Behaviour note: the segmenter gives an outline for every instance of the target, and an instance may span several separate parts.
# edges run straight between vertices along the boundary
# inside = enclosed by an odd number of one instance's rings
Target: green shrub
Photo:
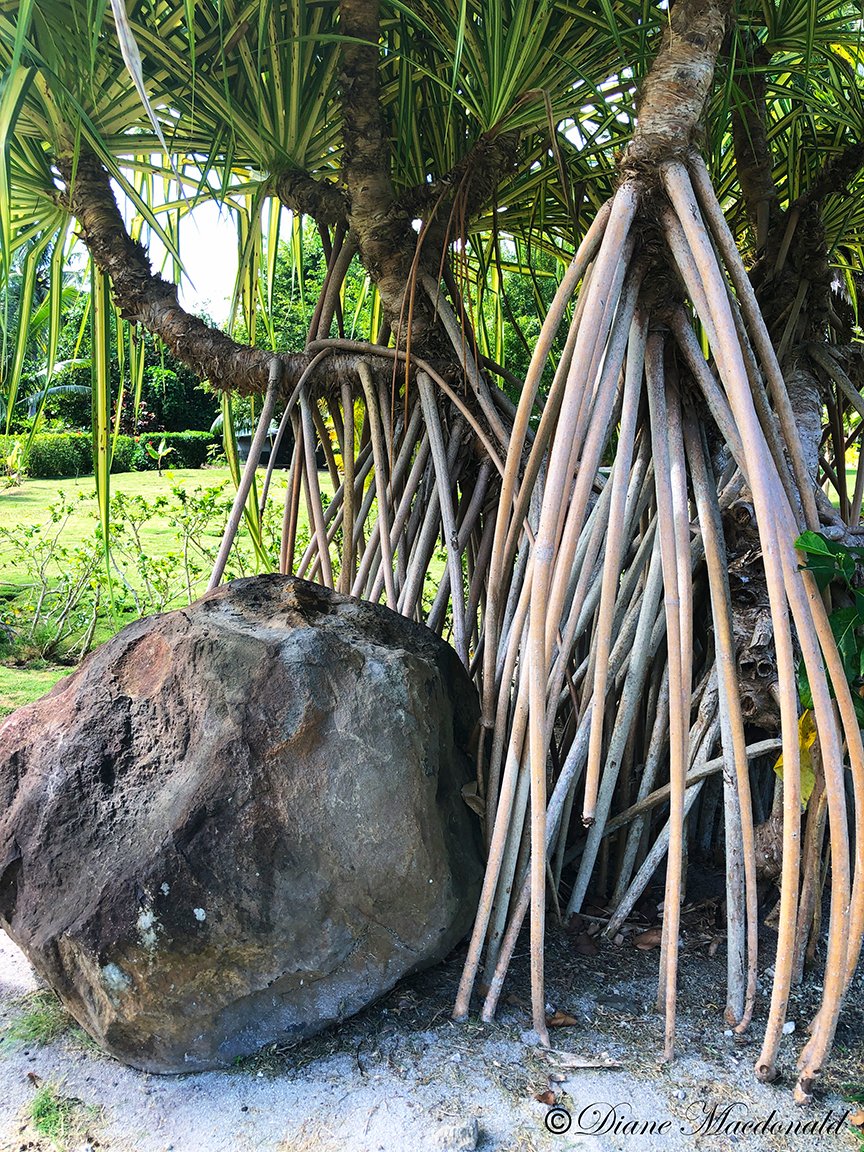
[[[138,450],[138,445],[134,437],[126,435],[118,435],[114,447],[111,472],[115,473],[128,472],[137,469],[135,461]]]
[[[93,470],[91,437],[83,433],[45,434],[35,435],[27,449],[26,436],[16,437],[0,436],[0,461],[13,451],[16,439],[21,442],[24,454],[23,469],[30,477],[41,479],[53,479],[90,474]],[[114,473],[156,469],[156,461],[149,456],[144,445],[145,440],[157,444],[163,439],[172,449],[167,466],[179,468],[200,468],[208,462],[208,451],[216,440],[210,432],[188,431],[146,434],[140,437],[119,435],[115,443],[112,467]]]
[[[77,363],[73,362],[56,373],[52,381],[52,386],[72,385],[81,388],[87,388],[86,392],[75,391],[63,392],[55,392],[46,398],[45,407],[45,415],[60,420],[67,429],[88,429],[91,422],[92,398],[90,393],[91,385],[91,369],[89,363]]]
[[[49,479],[78,476],[92,471],[92,458],[90,438],[84,434],[36,434],[27,449],[25,441],[25,469],[30,476]]]
[[[219,402],[212,392],[203,388],[190,370],[167,357],[164,364],[149,366],[145,371],[142,399],[155,414],[161,428],[174,432],[192,429],[205,430],[209,428],[219,410]],[[173,363],[173,368],[167,366],[169,362]]]
[[[144,446],[147,441],[155,448],[164,440],[167,447],[173,449],[162,466],[169,468],[202,468],[208,461],[208,450],[215,442],[215,438],[211,433],[203,431],[187,431],[183,432],[163,432],[141,435],[136,450],[133,467],[137,470],[157,470],[157,461],[148,454]]]

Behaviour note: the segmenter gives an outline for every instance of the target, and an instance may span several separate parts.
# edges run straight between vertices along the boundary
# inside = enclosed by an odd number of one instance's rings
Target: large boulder
[[[185,609],[137,622],[108,642],[42,700],[19,710],[0,725],[0,922],[86,1030],[119,1059],[162,1074],[223,1066],[269,1042],[304,1038],[354,1013],[392,988],[402,976],[443,958],[470,928],[482,872],[478,823],[459,793],[472,774],[467,751],[479,711],[473,686],[452,650],[426,629],[392,613],[287,576],[238,579]]]

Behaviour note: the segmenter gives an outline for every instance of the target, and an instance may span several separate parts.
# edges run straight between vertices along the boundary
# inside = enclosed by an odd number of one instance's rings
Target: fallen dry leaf
[[[858,1128],[864,1128],[864,1108],[849,1115],[848,1120],[849,1124]]]
[[[556,1103],[556,1097],[554,1092],[548,1089],[546,1091],[535,1094],[534,1099],[543,1104],[550,1107]]]
[[[27,1071],[27,1078],[33,1085],[38,1087],[42,1082],[42,1078],[33,1071]]]
[[[582,932],[574,939],[573,946],[575,952],[580,955],[587,956],[593,956],[597,955],[599,948],[595,942],[587,932]]]
[[[485,812],[486,808],[484,800],[480,795],[476,781],[464,785],[461,790],[462,799],[470,809],[481,817],[485,816]]]
[[[642,950],[649,950],[660,946],[662,937],[662,929],[658,926],[647,930],[633,937],[633,943],[636,948]]]
[[[508,994],[504,999],[505,1004],[527,1011],[531,1011],[531,1006],[523,999],[513,994]]]
[[[556,1010],[552,1015],[546,1017],[546,1021],[547,1027],[552,1028],[568,1027],[577,1026],[579,1022],[575,1017],[565,1012]]]

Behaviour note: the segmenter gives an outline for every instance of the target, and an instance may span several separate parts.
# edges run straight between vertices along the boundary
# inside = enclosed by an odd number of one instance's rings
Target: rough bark
[[[58,166],[66,186],[64,196],[67,207],[78,220],[81,235],[95,263],[111,280],[113,298],[122,315],[160,337],[173,354],[216,388],[247,394],[262,392],[266,389],[272,353],[241,344],[186,312],[179,304],[176,286],[152,271],[145,249],[129,236],[111,190],[108,173],[94,154],[82,144],[76,159],[69,155],[58,157]],[[298,376],[307,362],[305,356],[288,356],[284,358],[288,379]]]
[[[316,180],[300,169],[288,169],[275,176],[274,185],[276,194],[284,206],[300,214],[309,216],[320,225],[335,225],[347,221],[348,207],[344,192],[333,183]]]
[[[503,133],[485,133],[451,170],[435,178],[394,193],[393,211],[409,222],[418,218],[428,222],[432,213],[440,220],[447,222],[458,199],[460,215],[468,222],[489,205],[502,178],[517,169],[520,135],[516,131]],[[285,208],[307,216],[324,225],[348,224],[349,204],[345,189],[330,181],[318,180],[300,169],[292,168],[274,174],[273,189]]]
[[[344,126],[343,149],[343,175],[349,202],[349,223],[356,236],[364,264],[377,285],[385,308],[391,319],[400,315],[416,239],[407,216],[398,210],[391,179],[389,146],[379,100],[379,0],[342,0],[340,7],[340,25],[342,33],[363,43],[347,42],[343,45],[340,81]]]
[[[390,145],[379,100],[379,0],[340,0],[340,27],[343,35],[350,38],[343,43],[340,81],[343,118],[343,176],[349,204],[348,221],[359,247],[361,259],[378,288],[384,309],[394,331],[408,332],[409,306],[406,295],[414,278],[417,237],[411,225],[411,217],[397,204],[390,173]],[[424,293],[415,293],[411,309],[410,338],[419,341],[434,324],[434,312]]]
[[[499,134],[485,133],[462,159],[448,172],[437,178],[401,192],[397,198],[399,208],[411,219],[422,218],[426,220],[430,212],[435,211],[437,218],[446,223],[455,206],[459,215],[467,222],[492,203],[496,191],[503,177],[515,171],[518,163],[520,138],[518,132],[512,131]]]
[[[817,477],[819,463],[819,447],[822,434],[823,405],[821,387],[804,352],[797,352],[783,368],[790,399],[800,433],[805,462],[812,476]]]
[[[848,147],[828,164],[814,183],[800,199],[797,204],[820,202],[830,195],[842,193],[864,165],[864,141],[858,141]]]
[[[202,379],[207,379],[216,390],[248,395],[265,393],[273,352],[240,343],[181,308],[176,286],[152,271],[145,248],[130,237],[112,193],[109,174],[95,155],[82,144],[76,160],[69,156],[58,157],[58,166],[66,186],[63,196],[66,207],[78,219],[80,233],[96,265],[110,278],[113,299],[124,318],[141,325],[164,342],[171,352]],[[315,370],[318,387],[338,386],[348,372],[353,373],[358,355],[332,354]],[[289,393],[312,358],[305,352],[279,354],[284,367],[282,386],[283,394]]]
[[[724,515],[723,522],[728,561],[730,591],[733,609],[733,628],[742,715],[746,723],[771,731],[777,727],[779,715],[774,692],[778,677],[768,594],[762,566],[762,551],[752,504],[747,500],[740,500]]]
[[[699,121],[711,90],[716,61],[733,9],[733,0],[678,0],[671,8],[661,47],[642,89],[637,108],[637,127],[633,138],[624,155],[622,167],[625,174],[641,168],[650,177],[655,177],[657,161],[675,157],[684,158],[692,145]]]

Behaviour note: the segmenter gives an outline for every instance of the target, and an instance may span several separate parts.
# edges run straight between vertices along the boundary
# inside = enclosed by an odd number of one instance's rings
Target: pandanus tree
[[[110,408],[104,370],[110,307],[129,333],[143,325],[220,392],[261,397],[259,426],[212,580],[217,583],[243,515],[255,521],[254,468],[271,419],[294,431],[279,569],[385,604],[447,635],[476,680],[483,707],[470,802],[483,815],[489,863],[454,1014],[464,1018],[483,963],[486,1019],[493,1017],[518,936],[529,919],[534,1026],[547,1043],[543,969],[547,900],[572,915],[591,897],[607,907],[614,937],[655,875],[666,871],[658,1004],[666,1016],[666,1057],[674,1053],[679,925],[688,847],[719,848],[727,863],[727,1022],[741,1032],[752,1020],[757,988],[760,834],[781,822],[778,945],[758,1077],[773,1080],[790,990],[820,939],[823,882],[831,875],[823,999],[799,1061],[798,1099],[806,1102],[827,1057],[864,935],[864,763],[851,658],[856,626],[796,547],[828,556],[856,596],[854,555],[864,476],[847,493],[844,462],[864,416],[855,332],[864,225],[860,13],[838,0],[678,0],[662,7],[635,0],[468,0],[200,3],[69,0],[1,0],[0,227],[4,269],[51,254],[58,285],[72,229],[88,249],[93,273],[94,373],[102,498],[107,499]],[[179,260],[184,221],[199,199],[218,198],[236,215],[240,253],[237,299],[251,342],[242,343],[187,313],[138,240],[143,227]],[[328,270],[302,349],[267,346],[273,254],[283,208],[318,228]],[[500,332],[510,321],[503,269],[530,265],[533,249],[561,266],[523,379],[500,363]],[[359,340],[342,312],[344,278],[358,261],[369,279],[374,327]],[[772,823],[755,827],[771,784],[782,747]],[[334,495],[321,498],[315,444],[323,446]],[[298,545],[301,503],[310,523],[310,543]],[[823,494],[826,478],[839,490],[839,512]]]

